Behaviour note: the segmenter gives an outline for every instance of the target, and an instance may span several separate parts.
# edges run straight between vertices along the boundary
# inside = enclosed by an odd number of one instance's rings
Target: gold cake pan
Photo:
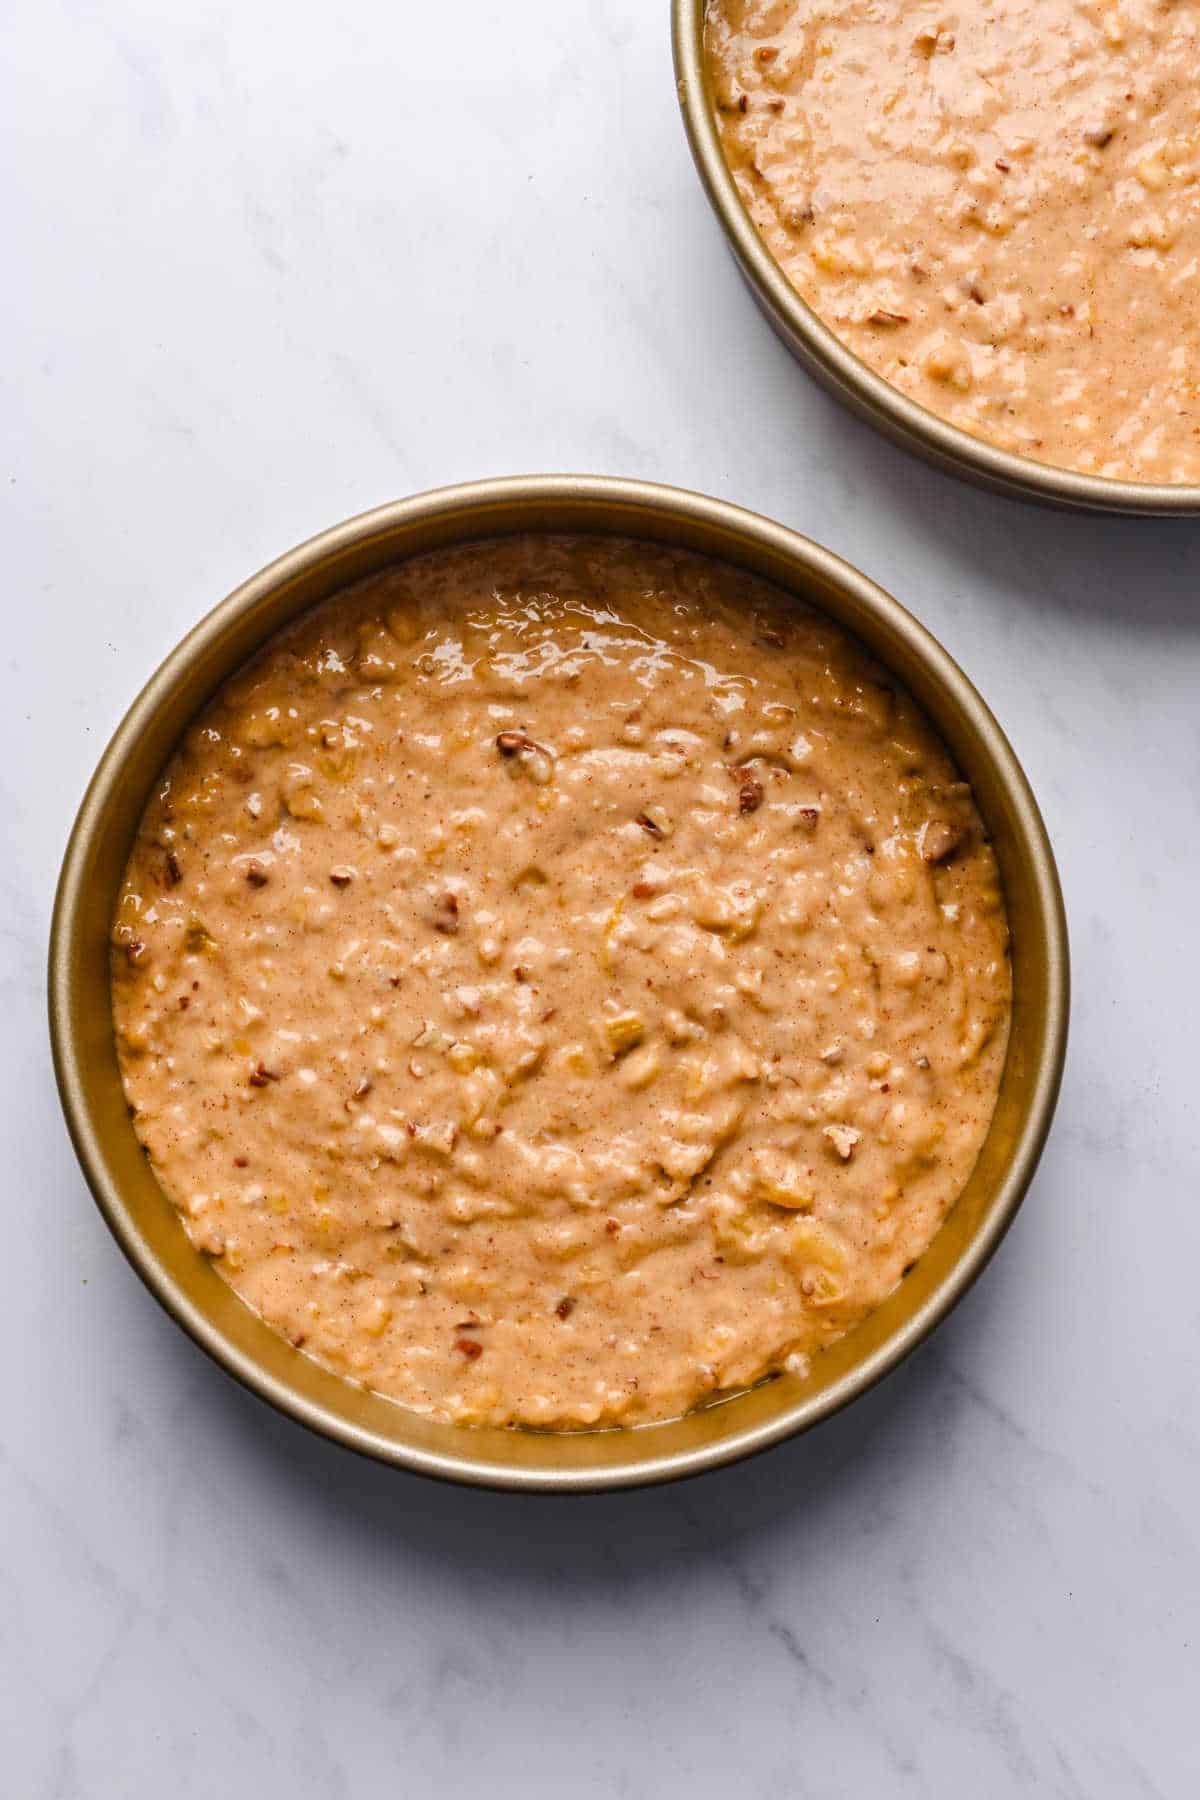
[[[752,295],[777,334],[805,368],[859,416],[865,418],[896,443],[944,471],[993,491],[1067,509],[1131,515],[1200,516],[1200,485],[1139,483],[1080,473],[1042,463],[986,443],[946,421],[896,389],[850,350],[797,292],[763,242],[740,197],[723,152],[705,65],[704,35],[707,0],[672,0],[674,61],[677,93],[694,161],[709,200]]]
[[[109,1227],[146,1286],[190,1336],[237,1380],[289,1416],[345,1446],[400,1467],[464,1483],[528,1491],[588,1491],[667,1481],[732,1463],[809,1428],[861,1395],[912,1351],[972,1285],[1009,1226],[1032,1177],[1051,1121],[1063,1064],[1068,1014],[1068,945],[1053,852],[1027,782],[998,723],[953,660],[901,605],[841,559],[780,525],[721,501],[647,483],[595,477],[542,476],[492,480],[433,492],[379,508],[321,533],[250,578],[195,627],[155,673],[129,710],[100,761],[73,827],[59,883],[50,942],[49,1003],[54,1060],[66,1120],[84,1173]],[[805,1377],[786,1374],[675,1421],[627,1429],[558,1434],[449,1425],[424,1418],[319,1367],[258,1318],[192,1246],[136,1140],[118,1071],[109,991],[109,932],[123,872],[143,809],[184,728],[232,673],[298,613],[375,570],[433,548],[518,531],[613,533],[702,552],[750,570],[830,614],[902,682],[933,722],[972,787],[998,860],[1011,925],[1014,1003],[1010,1044],[994,1119],[973,1175],[930,1247],[882,1308],[818,1357]]]

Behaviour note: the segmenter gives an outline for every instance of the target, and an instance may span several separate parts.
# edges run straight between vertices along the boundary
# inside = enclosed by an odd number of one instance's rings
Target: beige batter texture
[[[113,993],[121,1066],[137,1133],[194,1243],[262,1317],[324,1364],[412,1408],[449,1420],[567,1428],[668,1417],[819,1350],[878,1304],[927,1245],[973,1167],[992,1112],[1006,1046],[1010,975],[998,873],[969,792],[919,711],[840,629],[747,575],[687,554],[617,540],[523,537],[437,553],[370,579],[303,618],[229,685],[189,733],[142,822],[114,924]]]
[[[852,350],[902,392],[979,438],[1044,462],[1091,474],[1171,484],[1200,482],[1200,0],[971,0],[935,5],[890,0],[711,0],[707,24],[708,70],[726,157],[758,232],[793,285]]]

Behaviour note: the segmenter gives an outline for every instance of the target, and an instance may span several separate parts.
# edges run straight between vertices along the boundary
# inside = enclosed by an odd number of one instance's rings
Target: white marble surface
[[[1067,519],[970,493],[895,452],[814,389],[751,312],[694,180],[674,106],[664,0],[460,0],[454,8],[299,0],[11,0],[3,9],[3,670],[0,822],[4,1417],[0,1446],[0,1742],[12,1800],[469,1795],[884,1797],[1030,1794],[1122,1800],[1200,1792],[1197,1716],[1200,1469],[1200,1037],[1195,929],[1200,870],[1200,526]],[[1073,927],[1077,995],[1069,1075],[1051,1148],[1019,1222],[981,1285],[920,1357],[847,1415],[753,1465],[671,1491],[564,1503],[445,1491],[360,1462],[307,1436],[234,1388],[156,1309],[122,1261],[86,1194],[59,1121],[42,1016],[44,943],[52,885],[69,821],[93,762],[132,692],[189,623],[237,580],[314,529],[389,497],[461,477],[529,469],[586,469],[655,477],[727,495],[811,532],[893,587],[932,626],[985,690],[1025,761],[1059,850]]]

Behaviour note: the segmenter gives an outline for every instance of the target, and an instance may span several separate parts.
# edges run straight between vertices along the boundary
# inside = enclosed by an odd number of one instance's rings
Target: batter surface
[[[915,4],[908,0],[711,0],[707,30],[708,67],[726,157],[757,230],[791,282],[847,345],[897,388],[966,431],[1035,459],[1091,474],[1172,484],[1200,478],[1200,0],[959,0],[959,4]]]
[[[747,575],[683,553],[615,540],[524,537],[440,552],[372,578],[304,617],[229,684],[185,739],[142,823],[114,924],[113,995],[121,1065],[136,1129],[193,1242],[264,1319],[324,1364],[408,1406],[448,1420],[565,1428],[666,1417],[817,1351],[877,1305],[926,1246],[970,1172],[993,1112],[1010,1009],[1006,922],[995,866],[969,793],[916,707],[843,631]]]

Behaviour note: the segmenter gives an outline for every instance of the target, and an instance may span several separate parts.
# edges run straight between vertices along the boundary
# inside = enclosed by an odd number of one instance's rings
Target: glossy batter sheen
[[[900,390],[968,432],[1035,459],[1091,474],[1164,483],[1200,483],[1200,0],[959,0],[958,5],[869,0],[710,0],[707,35],[709,73],[726,156],[756,227],[789,279],[849,347]]]
[[[993,1108],[1008,1030],[1007,930],[995,865],[968,792],[914,704],[837,628],[745,575],[684,554],[619,541],[530,537],[442,552],[371,579],[304,618],[241,674],[189,732],[143,822],[114,926],[113,986],[121,1065],[137,1131],[192,1239],[252,1307],[319,1361],[402,1403],[448,1420],[572,1427],[666,1417],[819,1349],[877,1305],[928,1243],[973,1166]]]

